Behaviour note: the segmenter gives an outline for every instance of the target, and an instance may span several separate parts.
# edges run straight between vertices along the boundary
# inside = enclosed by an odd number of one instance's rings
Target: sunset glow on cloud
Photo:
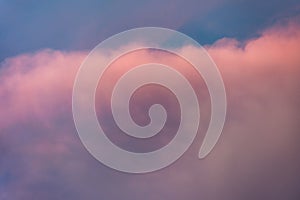
[[[36,44],[29,50],[11,51],[1,54],[0,77],[0,200],[23,199],[132,199],[170,199],[174,200],[189,199],[225,200],[256,199],[283,199],[296,200],[300,198],[299,188],[300,184],[299,130],[300,74],[300,31],[299,16],[288,16],[283,19],[274,14],[276,22],[254,29],[257,35],[253,37],[248,35],[244,37],[226,31],[216,34],[222,27],[212,23],[202,34],[208,35],[209,30],[216,30],[215,34],[224,36],[209,38],[204,43],[204,47],[218,67],[223,78],[227,96],[228,110],[224,129],[220,140],[209,156],[201,161],[197,157],[210,116],[210,101],[206,86],[201,77],[195,76],[191,67],[184,61],[161,52],[142,51],[126,55],[110,67],[103,82],[104,86],[97,88],[96,105],[98,118],[107,130],[113,130],[109,138],[118,145],[131,150],[146,151],[160,147],[170,141],[178,127],[179,116],[178,103],[170,92],[162,88],[149,87],[137,92],[132,100],[139,106],[133,112],[133,118],[137,123],[144,124],[148,123],[147,110],[151,104],[158,102],[166,106],[169,117],[166,126],[161,134],[144,142],[139,142],[122,134],[112,119],[109,102],[111,89],[117,78],[133,64],[145,63],[157,59],[180,70],[199,89],[197,95],[200,100],[201,116],[200,131],[195,141],[185,154],[172,165],[162,170],[140,176],[117,172],[105,166],[93,158],[80,142],[72,117],[72,91],[77,71],[89,52],[88,46],[81,47],[79,42],[66,48]],[[194,12],[184,18],[179,16],[178,24],[169,22],[168,17],[161,23],[168,24],[172,28],[190,30]],[[87,33],[78,32],[66,44],[78,39]],[[149,20],[148,25],[158,25],[158,21],[145,17],[137,20]],[[192,54],[194,49],[186,46],[180,50]],[[169,9],[178,10],[179,0],[175,2]],[[217,2],[207,6],[208,11],[218,6]],[[90,23],[87,28],[98,30]],[[103,27],[100,32],[108,36]],[[116,30],[114,26],[109,25],[110,30]],[[93,43],[96,39],[86,38]],[[196,10],[187,5],[187,9]],[[127,17],[132,20],[133,14]],[[4,1],[3,5],[10,5]]]

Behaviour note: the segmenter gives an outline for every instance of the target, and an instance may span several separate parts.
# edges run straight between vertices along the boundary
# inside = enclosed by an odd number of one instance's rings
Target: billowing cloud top
[[[292,20],[266,30],[257,38],[241,42],[235,39],[225,38],[205,47],[218,66],[224,80],[228,101],[228,114],[222,137],[212,154],[204,160],[197,160],[197,154],[203,138],[201,133],[186,154],[170,167],[154,173],[138,176],[120,173],[106,167],[91,157],[79,141],[73,122],[71,107],[72,88],[76,73],[87,52],[83,51],[63,51],[47,49],[8,58],[1,63],[0,78],[0,199],[154,199],[285,199],[296,200],[300,198],[299,188],[300,184],[299,171],[300,167],[299,146],[299,108],[300,94],[299,90],[300,70],[300,28],[298,23]],[[140,125],[148,121],[144,111],[150,103],[159,100],[168,107],[173,117],[167,123],[167,130],[177,129],[178,111],[172,109],[178,105],[171,94],[165,94],[165,90],[157,88],[159,91],[152,96],[143,91],[137,92],[135,101],[142,103],[141,109],[133,112],[139,116],[136,120]],[[99,120],[104,120],[105,129],[114,130],[114,134],[109,137],[121,146],[131,145],[142,151],[154,148],[148,144],[138,144],[121,135],[111,119],[106,102],[108,89],[99,87],[97,110]],[[129,56],[117,64],[124,66],[137,61],[145,62],[158,54],[146,50],[136,60]],[[204,130],[209,117],[209,96],[205,93],[198,95],[204,110]],[[112,68],[106,81],[113,81],[120,69]],[[182,71],[193,81],[195,77],[182,63]],[[168,141],[168,137],[161,136],[157,142],[158,146]],[[167,59],[170,65],[178,65],[178,60]],[[181,50],[193,53],[193,48],[185,47]],[[166,98],[157,98],[156,94],[165,95]],[[147,88],[152,92],[156,88]],[[206,86],[200,86],[204,91]]]

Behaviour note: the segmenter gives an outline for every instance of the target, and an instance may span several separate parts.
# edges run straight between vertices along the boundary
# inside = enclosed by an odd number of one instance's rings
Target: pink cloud
[[[42,123],[46,123],[48,118],[57,114],[56,110],[64,110],[66,105],[64,104],[69,104],[72,86],[76,72],[80,65],[86,54],[81,52],[74,52],[70,53],[50,50],[44,50],[31,54],[26,54],[7,59],[2,63],[1,74],[1,85],[0,90],[1,102],[0,107],[2,111],[0,117],[2,126],[13,124],[22,121],[30,120],[34,119]]]
[[[0,131],[0,144],[4,150],[0,162],[0,172],[13,174],[13,178],[4,188],[3,196],[7,195],[7,199],[58,198],[65,195],[77,199],[92,194],[95,198],[101,196],[116,198],[130,198],[134,192],[136,199],[163,197],[171,199],[200,199],[244,199],[251,194],[252,198],[284,199],[282,198],[294,199],[298,195],[300,159],[298,155],[299,149],[299,99],[300,61],[299,57],[300,47],[300,27],[294,21],[283,25],[275,26],[263,32],[260,37],[244,42],[240,42],[234,39],[222,39],[210,46],[205,47],[218,66],[223,77],[228,97],[228,112],[227,121],[221,139],[209,157],[204,160],[197,160],[197,155],[203,134],[199,136],[187,153],[180,160],[170,167],[156,173],[139,176],[121,175],[94,161],[79,142],[72,120],[71,105],[72,88],[76,73],[87,52],[67,52],[44,50],[35,53],[21,55],[8,59],[1,63],[0,78]],[[118,77],[134,63],[142,63],[153,59],[154,54],[145,51],[137,59],[131,54],[119,63],[123,70],[111,68],[107,73],[111,73],[104,81],[108,82],[107,86],[111,87]],[[155,54],[163,62],[182,67],[181,71],[194,82],[196,78],[191,70],[187,70],[186,65],[176,58]],[[103,93],[98,98],[105,103],[109,98],[109,88],[100,89]],[[147,104],[149,100],[148,95],[140,91],[140,95],[136,101]],[[193,48],[186,47],[181,50],[193,53]],[[143,110],[136,110],[137,116],[143,116]],[[202,102],[208,106],[207,93]],[[106,128],[115,128],[109,121]],[[171,102],[167,98],[162,101]]]

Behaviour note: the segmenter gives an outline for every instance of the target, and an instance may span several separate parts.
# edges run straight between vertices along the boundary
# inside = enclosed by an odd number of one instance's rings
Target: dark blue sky
[[[265,1],[255,0],[227,0],[223,1],[219,0],[208,1],[186,0],[188,1],[171,0],[161,1],[157,0],[151,1],[123,1],[119,0],[105,1],[73,1],[69,0],[65,1],[42,1],[32,0],[28,1],[14,0],[0,0],[0,60],[22,53],[35,51],[46,48],[65,50],[89,50],[108,37],[121,31],[136,27],[151,26],[157,26],[175,29],[187,34],[197,40],[202,44],[210,44],[219,39],[225,37],[231,37],[241,39],[246,39],[250,37],[255,37],[263,29],[271,25],[279,19],[292,16],[299,13],[299,3],[295,0],[288,0],[284,1],[280,0]]]

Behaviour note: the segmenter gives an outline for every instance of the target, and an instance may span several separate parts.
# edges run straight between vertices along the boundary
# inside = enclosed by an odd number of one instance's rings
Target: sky
[[[299,105],[300,101],[300,1],[217,0],[207,1],[177,0],[155,1],[51,1],[47,2],[35,1],[16,1],[0,0],[0,200],[59,199],[122,199],[126,200],[145,199],[179,200],[183,199],[198,200],[283,199],[296,200],[300,199],[300,145]],[[179,114],[177,102],[168,90],[152,86],[136,92],[133,99],[133,119],[139,124],[148,124],[147,108],[154,103],[160,103],[165,106],[169,117],[163,130],[155,137],[143,142],[131,138],[122,133],[115,124],[109,106],[111,87],[117,77],[133,63],[144,63],[155,58],[177,67],[191,82],[197,90],[201,113],[200,129],[194,142],[185,154],[171,166],[155,172],[137,175],[119,172],[107,167],[98,161],[85,149],[78,136],[72,116],[72,90],[76,75],[83,60],[96,45],[110,36],[129,29],[148,26],[163,27],[179,31],[193,38],[205,48],[218,67],[223,79],[227,95],[227,114],[224,129],[219,141],[211,153],[204,159],[198,161],[197,157],[210,116],[210,101],[206,86],[201,77],[193,77],[193,70],[186,64],[162,52],[140,51],[137,57],[127,55],[112,66],[104,80],[98,86],[96,97],[96,107],[98,120],[103,127],[111,133],[108,137],[120,147],[134,151],[148,151],[162,146],[172,139],[178,127]],[[182,51],[192,55],[195,51],[191,48],[183,46]]]

